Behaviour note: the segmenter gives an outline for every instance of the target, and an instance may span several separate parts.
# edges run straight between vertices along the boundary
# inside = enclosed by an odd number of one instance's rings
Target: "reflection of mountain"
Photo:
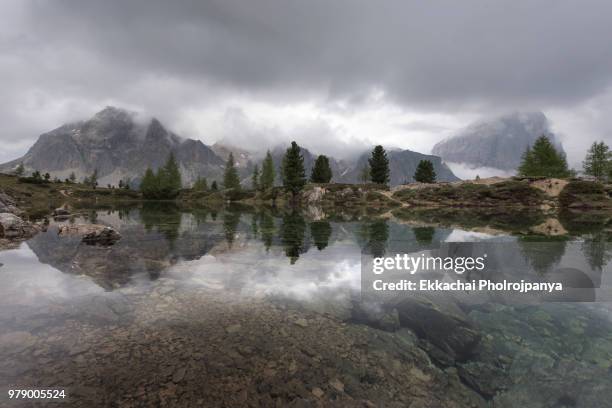
[[[106,211],[88,214],[87,219],[111,225],[123,236],[114,246],[104,247],[83,245],[78,237],[59,237],[55,226],[31,239],[28,244],[41,261],[67,273],[90,276],[96,283],[109,290],[129,283],[134,275],[145,273],[154,279],[180,260],[196,260],[207,254],[214,256],[247,256],[242,252],[254,249],[258,262],[263,257],[286,257],[288,264],[296,264],[301,256],[310,252],[309,261],[299,267],[310,267],[313,258],[331,253],[347,244],[355,250],[378,257],[404,253],[451,251],[453,256],[471,256],[485,243],[445,243],[450,237],[462,239],[457,230],[430,226],[413,227],[382,219],[366,219],[334,222],[325,220],[307,222],[300,212],[279,213],[269,210],[253,211],[253,209],[231,208],[218,214],[201,207],[183,213],[174,203],[148,203],[132,210]],[[583,266],[573,264],[574,272],[562,268],[561,261],[569,244],[565,239],[542,237],[508,238],[488,248],[489,254],[486,270],[472,279],[509,280],[554,280],[576,281],[578,274],[581,281],[599,284],[602,272],[610,258],[609,243],[604,235],[587,239],[580,247],[580,256],[584,258]],[[584,273],[575,268],[590,269]]]
[[[123,220],[114,219],[113,225],[120,233],[122,237],[115,245],[108,247],[91,246],[82,244],[79,237],[59,237],[55,228],[50,228],[48,232],[39,234],[27,243],[42,262],[48,264],[63,272],[89,276],[98,284],[107,289],[112,289],[129,283],[133,275],[145,272],[152,278],[156,278],[165,269],[180,259],[189,260],[196,259],[205,254],[218,243],[223,240],[222,230],[217,223],[202,224],[193,213],[185,217],[174,206],[154,205],[131,211]]]

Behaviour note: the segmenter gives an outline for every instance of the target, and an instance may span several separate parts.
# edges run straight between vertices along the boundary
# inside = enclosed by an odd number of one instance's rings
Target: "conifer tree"
[[[240,189],[240,182],[237,170],[235,167],[234,156],[233,158],[233,153],[230,152],[226,165],[224,174],[224,178],[223,187],[226,189],[236,189],[236,190]]]
[[[304,164],[304,160],[300,148],[294,140],[287,150],[283,160],[282,170],[283,178],[283,185],[286,190],[291,193],[294,200],[297,195],[302,189],[306,183]]]
[[[316,160],[311,173],[311,181],[315,183],[329,183],[332,178],[332,171],[329,164],[329,159],[324,155],[319,155]]]
[[[521,165],[519,167],[518,174],[522,176],[533,177],[539,176],[561,178],[569,177],[571,173],[568,168],[566,158],[562,153],[558,152],[546,135],[542,135],[535,142],[533,148],[528,147],[523,156]]]
[[[140,184],[140,190],[144,198],[150,199],[154,199],[158,198],[159,192],[158,180],[151,168],[147,168]]]
[[[267,151],[266,156],[262,164],[262,169],[260,179],[260,188],[264,190],[270,188],[274,186],[275,178],[276,178],[275,169],[272,157],[270,151]]]
[[[211,185],[211,191],[218,191],[218,185],[216,180],[214,180]]]
[[[423,183],[436,183],[436,175],[432,161],[426,160],[421,160],[418,165],[416,170],[414,176],[415,181]]]
[[[583,167],[585,174],[592,176],[602,181],[611,175],[612,167],[612,153],[607,145],[603,141],[598,143],[594,142],[588,151],[585,159],[583,163]]]
[[[252,182],[252,187],[254,190],[258,190],[260,186],[259,187],[260,174],[258,165],[256,164],[254,167],[252,177],[251,184]]]
[[[380,184],[387,184],[390,180],[389,161],[387,157],[386,152],[382,146],[378,145],[373,149],[371,158],[369,159],[370,175],[372,182]]]
[[[164,166],[160,167],[157,172],[158,184],[160,198],[168,199],[176,197],[182,187],[181,175],[174,154],[170,153]]]

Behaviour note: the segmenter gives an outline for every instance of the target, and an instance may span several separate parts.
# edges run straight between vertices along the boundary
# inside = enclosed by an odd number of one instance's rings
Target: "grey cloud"
[[[93,111],[111,102],[147,111],[172,123],[188,107],[214,106],[223,97],[235,95],[280,105],[314,99],[323,109],[349,111],[371,103],[371,93],[381,92],[386,103],[424,112],[460,113],[468,111],[484,114],[510,109],[566,109],[598,96],[612,85],[611,1],[523,0],[493,2],[488,0],[380,1],[310,1],[230,0],[200,1],[130,0],[126,1],[60,0],[49,2],[23,0],[3,2],[0,8],[0,82],[4,95],[0,121],[11,124],[0,132],[3,147],[15,150],[49,127],[49,123]],[[334,129],[322,121],[301,132],[316,148],[333,149]],[[245,131],[266,141],[267,136],[258,128]],[[44,111],[48,114],[40,120],[29,117]],[[607,119],[600,129],[609,129],[611,121]]]
[[[130,69],[182,77],[186,79],[203,78],[243,90],[282,93],[325,92],[331,97],[359,94],[378,87],[402,103],[419,105],[430,104],[454,105],[468,103],[571,103],[599,92],[611,82],[612,50],[609,46],[612,3],[606,1],[520,0],[511,2],[463,1],[400,2],[336,1],[285,2],[258,0],[245,2],[232,0],[167,2],[146,0],[121,2],[61,1],[38,2],[27,17],[29,35],[59,47],[80,47],[95,53],[102,64],[118,64]]]

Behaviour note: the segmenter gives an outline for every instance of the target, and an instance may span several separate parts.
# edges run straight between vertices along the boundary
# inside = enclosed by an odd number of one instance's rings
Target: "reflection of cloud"
[[[3,282],[0,286],[0,304],[21,305],[43,305],[58,299],[64,299],[73,298],[84,295],[103,293],[103,289],[94,283],[91,279],[84,277],[76,277],[70,274],[65,274],[49,265],[40,263],[37,256],[26,244],[22,244],[18,249],[0,252],[0,263],[4,264],[0,269],[0,278]]]
[[[207,255],[195,261],[182,262],[172,267],[168,272],[168,276],[193,284],[215,289],[237,292],[244,296],[275,295],[285,296],[298,300],[311,300],[323,294],[332,293],[349,293],[360,289],[361,268],[359,248],[355,245],[345,245],[341,244],[326,248],[326,257],[321,257],[316,250],[303,254],[295,264],[291,265],[287,257],[282,253],[265,252],[262,243],[249,243],[238,252],[222,253],[215,256]]]
[[[474,242],[478,241],[492,239],[496,237],[490,234],[478,232],[470,231],[466,231],[457,229],[453,229],[451,233],[445,240],[445,242]]]

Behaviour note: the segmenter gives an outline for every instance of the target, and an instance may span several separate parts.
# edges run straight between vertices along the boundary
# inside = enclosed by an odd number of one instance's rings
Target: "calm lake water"
[[[221,211],[202,209],[181,210],[174,206],[162,204],[116,210],[87,210],[69,220],[52,220],[47,230],[16,248],[0,252],[0,384],[3,394],[1,404],[27,406],[31,401],[8,401],[6,391],[13,388],[66,389],[66,399],[46,402],[40,406],[226,406],[599,407],[612,406],[612,323],[609,304],[612,285],[612,234],[606,225],[572,223],[561,235],[515,234],[512,225],[529,223],[522,219],[508,221],[508,228],[475,227],[472,221],[432,222],[320,214],[231,208]],[[443,251],[473,251],[488,247],[488,268],[482,279],[563,282],[570,290],[561,297],[528,298],[506,293],[462,293],[375,298],[362,296],[362,256]],[[114,227],[123,237],[112,246],[86,245],[77,237],[58,236],[58,224],[94,222]],[[456,279],[446,273],[436,273],[435,278]]]

